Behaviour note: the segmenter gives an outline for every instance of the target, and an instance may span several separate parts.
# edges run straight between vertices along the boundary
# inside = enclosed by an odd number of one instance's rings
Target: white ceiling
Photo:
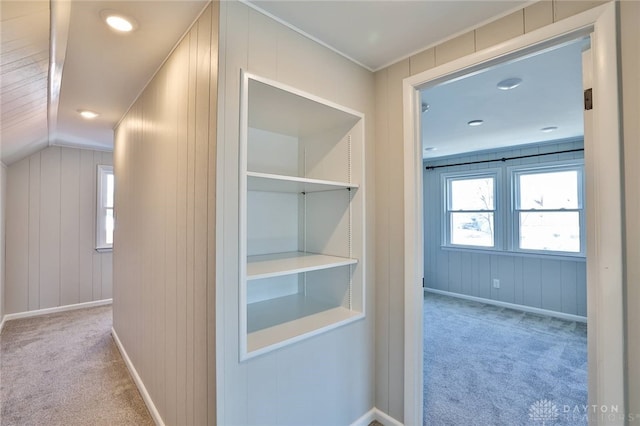
[[[2,90],[1,159],[7,165],[33,152],[34,148],[55,144],[112,150],[114,127],[163,61],[206,4],[207,0],[137,0],[119,1],[107,0],[85,1],[2,1],[2,68],[0,72]],[[258,8],[368,68],[374,70],[530,3],[524,0],[416,1],[387,0],[311,1],[269,1],[251,0],[250,6]],[[103,9],[116,10],[134,17],[138,23],[138,30],[126,35],[118,34],[106,27],[99,17]],[[81,120],[76,111],[85,108],[97,111],[101,115],[93,121]],[[50,32],[47,8],[51,9],[52,25]],[[55,71],[48,76],[47,65]],[[20,45],[15,50],[9,43]],[[17,71],[11,67],[25,66]]]
[[[342,1],[322,0],[301,0],[297,1],[285,0],[245,0],[245,2],[299,29],[303,32],[373,71],[380,69],[410,55],[453,36],[466,31],[496,17],[518,9],[532,1],[528,0],[357,0]]]
[[[582,76],[581,53],[589,41],[583,39],[542,53],[506,63],[471,76],[423,90],[422,101],[429,104],[429,110],[422,113],[423,148],[430,147],[436,149],[422,152],[425,159],[482,150],[554,140],[581,137],[583,133]],[[496,87],[499,82],[508,78],[522,78],[521,85],[511,90],[500,90]],[[468,125],[469,120],[484,120],[484,125],[473,127]],[[556,125],[557,130],[545,134],[540,129]]]
[[[68,145],[78,145],[112,150],[113,142],[113,128],[136,98],[174,46],[204,7],[206,1],[192,1],[138,0],[134,1],[72,1],[66,58],[63,69],[56,133],[52,136],[56,143]],[[106,9],[114,10],[132,17],[137,21],[138,28],[129,34],[118,33],[105,25],[100,16],[100,12]],[[78,109],[87,109],[100,113],[99,117],[90,121],[82,119],[77,112]]]

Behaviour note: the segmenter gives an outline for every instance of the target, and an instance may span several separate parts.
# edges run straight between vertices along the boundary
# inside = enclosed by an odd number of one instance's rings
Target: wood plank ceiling
[[[48,112],[48,78],[50,23],[49,1],[1,1],[0,6],[0,37],[1,43],[0,62],[0,159],[7,165],[17,159],[17,155],[23,156],[26,146],[32,153],[48,144],[47,116]]]

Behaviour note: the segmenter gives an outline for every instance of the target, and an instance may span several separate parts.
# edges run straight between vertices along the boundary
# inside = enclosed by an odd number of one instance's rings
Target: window
[[[441,174],[443,208],[442,240],[445,247],[481,250],[497,250],[536,254],[550,254],[568,256],[585,256],[585,231],[583,182],[584,168],[582,159],[561,162],[551,162],[522,166],[504,166],[480,171],[450,172]]]
[[[515,247],[520,250],[545,251],[576,253],[583,253],[583,238],[581,237],[583,226],[582,168],[581,164],[561,167],[553,167],[519,170],[514,170],[513,175],[514,201],[513,219],[515,238]]]
[[[495,247],[496,181],[496,173],[466,176],[454,175],[445,176],[446,188],[446,220],[447,224],[445,234],[446,244],[451,245],[486,247]]]
[[[113,166],[99,165],[97,175],[97,192],[96,249],[101,250],[111,249],[113,245],[114,215],[114,181]]]

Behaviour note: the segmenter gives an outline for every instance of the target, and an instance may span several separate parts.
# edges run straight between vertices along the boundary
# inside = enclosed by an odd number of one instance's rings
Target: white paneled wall
[[[112,153],[59,147],[49,147],[9,166],[7,176],[5,314],[16,313],[112,298],[112,252],[99,253],[95,251],[96,193],[97,164],[112,164]]]
[[[442,173],[479,170],[489,168],[502,168],[503,179],[508,179],[507,167],[526,164],[537,164],[541,162],[580,159],[584,157],[582,152],[547,155],[503,162],[447,167],[424,171],[424,200],[425,232],[424,269],[426,287],[449,292],[586,317],[586,263],[584,258],[574,259],[566,256],[562,257],[520,254],[494,251],[442,249],[442,227],[444,222],[442,194]],[[548,143],[538,146],[528,146],[524,148],[463,155],[424,162],[430,166],[443,166],[486,159],[503,158],[579,149],[583,147],[582,141],[559,143]],[[491,288],[493,278],[500,279],[500,289]]]
[[[5,255],[6,251],[5,247],[6,239],[6,194],[7,188],[6,184],[7,180],[7,169],[4,164],[0,163],[0,322],[1,324],[5,313],[4,302],[5,274],[6,268]]]
[[[536,2],[521,10],[479,28],[471,30],[455,38],[425,50],[376,72],[376,180],[378,184],[376,188],[376,275],[377,279],[376,300],[376,407],[401,422],[404,417],[403,375],[404,371],[404,272],[404,248],[403,233],[404,228],[403,189],[404,160],[403,153],[402,80],[408,77],[475,52],[483,48],[493,46],[506,40],[548,25],[606,2],[598,0],[554,0]],[[627,61],[637,60],[637,48],[633,54],[628,52]]]
[[[621,39],[622,71],[623,125],[625,189],[626,245],[626,325],[628,372],[628,403],[627,408],[629,413],[640,413],[640,352],[640,309],[638,305],[640,298],[640,222],[640,166],[640,119],[640,53],[638,41],[640,39],[640,2],[625,1],[620,3]]]
[[[219,425],[301,425],[306,424],[329,425],[348,425],[374,407],[374,336],[373,299],[375,282],[373,270],[374,260],[373,205],[367,206],[367,272],[367,318],[246,361],[239,363],[238,260],[238,165],[240,70],[244,69],[364,113],[365,117],[366,173],[366,198],[371,204],[373,191],[374,153],[373,147],[374,81],[371,73],[329,50],[239,2],[221,1],[220,102],[218,136],[220,143],[218,194],[219,205],[220,257],[218,283],[219,352],[220,356]]]
[[[127,113],[116,130],[114,160],[116,187],[115,211],[117,224],[114,239],[114,329],[162,421],[168,425],[197,425],[216,424],[215,328],[215,209],[216,133],[218,3],[212,3],[204,12],[178,45]]]

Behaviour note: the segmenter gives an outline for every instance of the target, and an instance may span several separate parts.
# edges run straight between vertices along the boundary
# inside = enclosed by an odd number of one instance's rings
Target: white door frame
[[[419,89],[482,69],[577,36],[591,34],[591,46],[593,57],[593,95],[594,103],[591,140],[585,140],[587,243],[588,359],[589,405],[609,409],[614,405],[619,413],[624,413],[623,260],[621,206],[621,175],[617,43],[617,3],[611,2],[497,45],[405,79],[403,84],[404,150],[404,248],[405,306],[404,365],[404,424],[421,426],[423,418],[423,293],[422,289],[423,267],[423,182],[419,111],[420,107]],[[590,424],[616,424],[620,421],[600,416],[601,408],[590,410]]]

